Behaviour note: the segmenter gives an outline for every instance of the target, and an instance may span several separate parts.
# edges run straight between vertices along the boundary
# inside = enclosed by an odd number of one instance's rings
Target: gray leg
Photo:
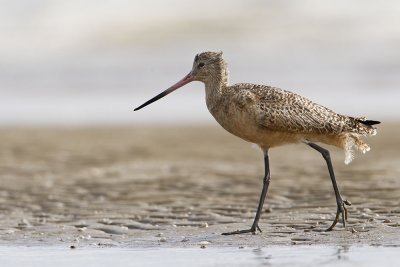
[[[346,227],[346,222],[348,215],[347,209],[344,205],[351,205],[350,201],[344,200],[343,200],[341,196],[337,185],[336,180],[334,173],[329,151],[311,142],[304,142],[308,145],[314,149],[321,153],[327,164],[327,165],[332,183],[334,190],[336,198],[337,206],[337,211],[335,219],[332,224],[327,230],[328,231],[332,230],[335,226],[339,220],[340,215],[342,215],[342,222],[344,227]]]
[[[234,231],[232,232],[222,233],[222,235],[230,235],[248,233],[255,233],[257,229],[261,232],[261,230],[258,225],[259,220],[261,216],[262,209],[264,202],[268,189],[270,181],[270,176],[269,161],[268,152],[267,150],[264,154],[265,174],[263,180],[263,186],[256,214],[252,225],[250,229],[240,230]]]

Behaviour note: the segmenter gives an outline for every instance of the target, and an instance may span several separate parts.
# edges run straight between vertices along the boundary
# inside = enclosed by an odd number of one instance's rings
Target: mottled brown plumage
[[[355,118],[338,114],[331,110],[294,93],[274,87],[244,83],[237,84],[230,86],[228,82],[228,72],[227,65],[223,59],[221,53],[205,52],[197,56],[193,66],[194,80],[204,81],[206,88],[206,97],[208,109],[221,126],[231,133],[247,141],[258,144],[264,150],[286,144],[307,141],[320,142],[339,147],[345,150],[346,156],[345,162],[349,163],[353,158],[353,146],[364,153],[371,149],[360,137],[377,134],[374,126],[364,124],[365,118]],[[198,62],[205,63],[204,67],[198,68]]]
[[[347,210],[345,205],[350,205],[349,201],[342,199],[336,181],[330,157],[329,151],[314,143],[319,142],[335,146],[345,150],[345,164],[349,163],[353,158],[353,147],[364,153],[370,150],[369,146],[360,138],[376,134],[376,128],[372,125],[380,123],[364,118],[355,118],[339,114],[327,108],[294,93],[270,86],[241,83],[230,86],[228,80],[229,76],[226,62],[222,59],[222,53],[204,52],[196,55],[191,72],[180,81],[134,110],[138,110],[192,81],[200,81],[205,84],[207,108],[221,126],[229,132],[245,140],[259,145],[264,153],[265,173],[263,186],[257,211],[254,221],[250,229],[233,231],[224,234],[238,234],[261,231],[258,225],[270,181],[269,160],[268,152],[270,148],[282,145],[302,142],[321,153],[327,164],[336,198],[337,206],[336,218],[328,230],[332,230],[338,222],[341,214],[344,227],[347,217]]]

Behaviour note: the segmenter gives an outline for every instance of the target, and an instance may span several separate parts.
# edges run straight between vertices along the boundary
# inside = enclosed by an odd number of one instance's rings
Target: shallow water
[[[387,266],[397,266],[400,259],[400,248],[396,247],[352,246],[353,247],[337,246],[274,246],[261,248],[193,248],[160,248],[138,249],[120,249],[115,248],[101,249],[86,248],[69,249],[57,247],[0,247],[0,265],[4,267],[13,266],[38,266],[42,267],[51,266],[61,267],[70,266],[155,266],[259,266],[263,265],[270,266]]]

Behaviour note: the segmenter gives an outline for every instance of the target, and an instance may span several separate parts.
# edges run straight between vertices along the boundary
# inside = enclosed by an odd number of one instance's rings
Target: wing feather
[[[245,84],[235,85],[239,88],[245,88],[247,97],[254,99],[253,106],[256,111],[256,121],[260,126],[276,131],[281,131],[301,133],[311,133],[330,134],[339,133],[352,130],[351,124],[351,118],[346,116],[340,115],[329,109],[313,102],[301,96],[291,92],[274,87],[259,85]]]

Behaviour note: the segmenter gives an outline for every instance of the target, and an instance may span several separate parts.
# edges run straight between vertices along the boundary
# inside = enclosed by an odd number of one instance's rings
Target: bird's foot
[[[341,214],[342,219],[342,223],[344,228],[346,228],[346,221],[348,217],[348,213],[347,209],[345,205],[351,206],[351,202],[347,200],[344,200],[340,199],[340,200],[337,204],[337,211],[336,216],[332,224],[326,231],[330,231],[335,227],[339,220]]]
[[[241,234],[250,233],[255,234],[257,229],[261,232],[262,232],[262,231],[258,225],[257,226],[253,226],[249,229],[243,230],[238,230],[231,232],[222,233],[222,235],[232,235]]]

